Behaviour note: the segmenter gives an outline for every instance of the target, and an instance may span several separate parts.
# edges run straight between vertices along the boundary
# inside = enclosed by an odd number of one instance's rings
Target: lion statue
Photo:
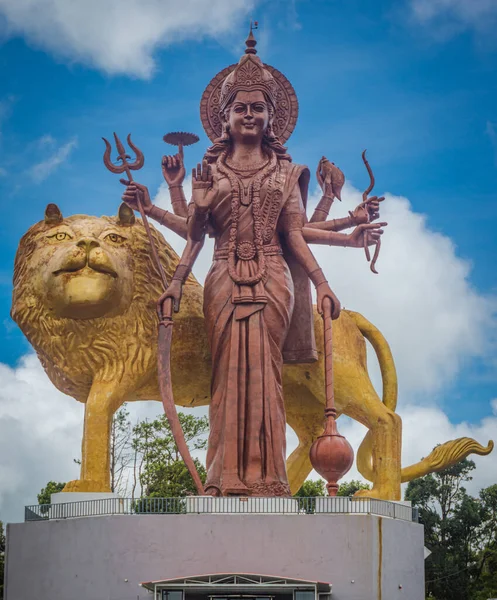
[[[78,215],[64,218],[56,205],[48,204],[44,220],[32,226],[21,239],[15,261],[12,316],[33,346],[50,379],[59,390],[85,404],[81,473],[80,479],[68,483],[63,491],[110,491],[109,460],[110,432],[113,415],[125,401],[160,400],[157,377],[157,331],[156,302],[162,291],[159,276],[150,258],[149,244],[143,224],[124,203],[115,218]],[[360,314],[343,310],[334,327],[334,381],[337,410],[360,422],[369,429],[356,457],[359,472],[374,485],[362,494],[387,500],[400,500],[400,483],[455,464],[471,453],[488,454],[494,448],[491,441],[486,448],[469,438],[463,438],[440,445],[425,459],[413,466],[401,469],[401,419],[395,412],[397,397],[396,371],[389,347],[380,332]],[[171,370],[175,403],[187,407],[208,405],[210,396],[210,356],[203,324],[202,287],[191,275],[185,285],[181,311],[175,317]],[[324,404],[324,358],[321,350],[317,363],[301,365],[286,365],[284,369],[284,393],[288,423],[298,435],[299,444],[288,459],[288,474],[292,492],[297,492],[311,470],[309,452],[312,442],[323,432]],[[383,378],[383,402],[378,396],[367,373],[365,337],[371,343],[377,354]],[[179,257],[160,233],[151,227],[167,277],[172,278]],[[318,349],[323,349],[323,321],[315,314],[315,331]]]

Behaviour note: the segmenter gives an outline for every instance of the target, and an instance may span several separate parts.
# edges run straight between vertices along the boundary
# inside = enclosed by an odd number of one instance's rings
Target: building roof
[[[288,588],[311,587],[315,588],[318,593],[329,593],[331,589],[331,583],[281,576],[255,574],[237,573],[219,573],[215,574],[208,574],[178,577],[146,582],[139,584],[146,589],[152,591],[159,586],[162,587],[188,589],[191,591],[204,591],[208,588],[221,588],[222,592],[233,591],[239,591],[243,590],[252,591],[263,588],[269,588],[274,591],[283,590],[288,590]]]

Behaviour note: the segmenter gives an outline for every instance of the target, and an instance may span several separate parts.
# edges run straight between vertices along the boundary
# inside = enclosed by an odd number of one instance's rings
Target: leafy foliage
[[[295,495],[297,497],[317,497],[326,495],[326,489],[324,480],[320,479],[318,480],[306,480],[298,491]]]
[[[344,482],[340,484],[338,489],[337,496],[353,496],[357,491],[365,489],[368,490],[370,489],[370,485],[366,483],[363,483],[357,480],[352,480],[349,482]]]
[[[38,504],[42,505],[51,503],[51,494],[58,493],[62,491],[66,484],[59,482],[49,481],[46,485],[37,496],[38,500]]]
[[[4,596],[4,574],[5,562],[6,540],[4,530],[3,522],[0,520],[0,600],[3,600]]]
[[[132,447],[135,453],[134,468],[134,474],[135,484],[139,482],[143,495],[147,497],[181,497],[192,494],[196,494],[196,488],[192,478],[182,460],[175,442],[168,422],[164,414],[151,421],[144,421],[139,423],[134,427],[132,437]],[[205,450],[207,443],[208,421],[207,417],[197,417],[179,412],[178,414],[186,441],[191,451]],[[194,460],[201,479],[204,483],[206,476],[205,469],[198,459]]]
[[[327,495],[326,484],[322,478],[318,480],[306,480],[294,497],[315,497]],[[370,485],[356,480],[352,480],[349,482],[344,482],[339,485],[337,496],[353,496],[356,491],[364,489],[370,489]]]
[[[110,442],[110,463],[111,485],[111,491],[122,495],[126,495],[128,469],[132,460],[132,453],[131,444],[132,428],[128,412],[124,404],[115,414],[112,422]]]
[[[486,600],[497,595],[497,571],[495,567],[497,560],[497,484],[482,490],[478,499],[467,494],[463,484],[472,479],[471,474],[475,467],[474,461],[467,459],[447,469],[410,482],[407,487],[405,498],[419,508],[421,521],[425,529],[425,544],[432,553],[425,562],[426,576],[426,596],[438,600]]]

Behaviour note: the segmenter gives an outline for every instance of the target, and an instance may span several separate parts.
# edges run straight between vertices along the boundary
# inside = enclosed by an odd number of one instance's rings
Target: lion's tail
[[[485,448],[472,438],[464,437],[449,441],[436,447],[426,458],[415,464],[401,470],[401,481],[404,483],[425,475],[429,473],[440,471],[456,464],[471,454],[487,455],[494,449],[494,442],[490,440]]]
[[[401,481],[404,483],[427,474],[445,469],[457,463],[465,458],[470,454],[487,455],[493,450],[494,445],[493,441],[489,441],[488,445],[484,447],[471,438],[464,437],[449,441],[437,447],[425,458],[416,464],[401,469]],[[357,312],[347,311],[364,337],[371,343],[377,356],[383,380],[383,402],[390,410],[395,411],[398,395],[397,375],[392,354],[388,344],[381,332],[364,317]],[[357,467],[362,476],[369,481],[373,481],[372,454],[372,434],[369,430],[357,451]]]
[[[377,356],[381,372],[383,384],[383,393],[382,398],[383,402],[390,410],[395,411],[398,397],[398,386],[397,375],[393,358],[390,348],[386,340],[380,331],[360,313],[347,310],[347,314],[353,319],[361,333],[372,345]],[[362,476],[369,481],[373,481],[372,456],[372,436],[371,431],[368,431],[357,452],[357,467]]]

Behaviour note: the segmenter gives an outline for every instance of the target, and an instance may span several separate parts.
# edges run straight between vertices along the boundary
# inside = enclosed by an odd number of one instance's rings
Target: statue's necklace
[[[241,187],[242,193],[240,199],[241,203],[245,206],[249,205],[252,199],[250,191],[253,178],[270,163],[268,158],[255,164],[250,162],[243,165],[235,161],[232,158],[226,157],[226,166],[237,175],[239,184]]]
[[[267,165],[258,171],[248,184],[246,201],[252,208],[254,239],[254,244],[247,242],[238,243],[238,230],[240,205],[244,194],[243,184],[239,176],[226,164],[227,150],[218,159],[217,166],[220,173],[228,178],[230,182],[232,195],[231,208],[231,217],[232,221],[230,231],[228,249],[228,269],[231,279],[239,285],[254,285],[263,279],[266,271],[265,257],[263,251],[263,230],[260,199],[260,191],[263,180],[274,172],[277,166],[277,157],[273,152]],[[247,277],[239,277],[236,271],[237,256],[239,260],[250,260],[257,258],[258,269],[254,275]]]

